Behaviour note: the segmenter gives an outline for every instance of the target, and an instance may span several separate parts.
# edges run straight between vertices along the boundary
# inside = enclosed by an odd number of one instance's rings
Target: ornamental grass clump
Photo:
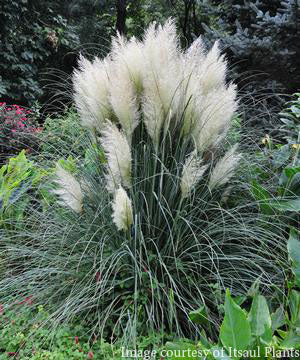
[[[134,337],[152,330],[194,336],[198,330],[188,320],[189,311],[205,305],[210,322],[219,323],[218,304],[213,288],[230,288],[233,294],[244,294],[258,277],[266,292],[283,283],[283,269],[286,262],[285,247],[280,226],[272,218],[260,214],[255,203],[231,207],[222,203],[222,196],[229,185],[238,189],[240,185],[234,175],[241,158],[236,146],[230,147],[225,139],[237,106],[235,84],[226,83],[226,62],[216,43],[207,53],[200,38],[185,51],[180,50],[174,22],[169,21],[163,26],[150,25],[141,41],[134,39],[128,41],[120,36],[113,39],[111,53],[104,59],[95,58],[92,62],[82,57],[73,77],[75,101],[83,126],[90,128],[91,136],[87,144],[90,154],[88,167],[81,166],[75,177],[58,168],[55,194],[60,197],[58,203],[42,215],[39,228],[34,233],[22,235],[31,237],[24,248],[18,250],[18,235],[14,236],[5,252],[10,261],[24,260],[26,267],[1,283],[4,290],[14,287],[21,291],[28,285],[38,300],[53,304],[52,318],[61,321],[80,315],[90,319],[94,327],[103,336],[119,336]]]

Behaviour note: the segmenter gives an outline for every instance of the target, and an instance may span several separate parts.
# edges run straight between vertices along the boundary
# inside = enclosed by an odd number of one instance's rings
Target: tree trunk
[[[127,0],[116,0],[117,15],[116,26],[116,30],[121,34],[125,34],[126,30],[126,26],[125,28],[126,22],[126,6]]]

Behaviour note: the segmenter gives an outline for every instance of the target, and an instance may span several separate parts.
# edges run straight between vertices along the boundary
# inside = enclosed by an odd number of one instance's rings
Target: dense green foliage
[[[60,158],[67,158],[71,156],[75,158],[84,158],[86,151],[85,143],[87,135],[87,132],[80,124],[78,115],[74,109],[70,108],[63,113],[50,116],[46,118],[43,127],[43,131],[40,132],[37,137],[40,145],[39,152],[35,154],[39,162],[43,162],[57,160]],[[58,147],[57,144],[61,144]]]
[[[0,170],[0,197],[1,201],[0,212],[0,227],[8,227],[15,225],[17,226],[18,222],[23,219],[27,211],[32,211],[35,199],[36,206],[41,205],[37,202],[38,196],[37,194],[39,186],[47,175],[47,171],[38,167],[37,165],[27,159],[25,155],[24,149],[16,158],[10,158],[7,164],[2,166]]]
[[[0,305],[0,315],[2,320],[0,326],[1,335],[0,346],[0,353],[1,359],[19,358],[23,360],[63,360],[68,359],[72,360],[87,359],[110,359],[115,357],[120,353],[120,349],[103,342],[95,336],[91,339],[87,334],[87,329],[80,324],[64,325],[57,324],[55,334],[47,328],[47,323],[49,315],[42,305],[37,305],[33,304],[31,296],[27,297],[11,298],[11,306],[6,306],[9,304]]]
[[[43,94],[41,78],[46,69],[50,67],[62,67],[63,58],[67,52],[79,45],[78,37],[67,23],[66,19],[56,12],[55,1],[42,1],[26,0],[18,1],[2,0],[0,10],[0,70],[1,74],[0,81],[0,94],[3,99],[10,102],[19,102],[28,105],[32,105],[36,100],[41,99]],[[46,73],[43,78],[47,78]]]

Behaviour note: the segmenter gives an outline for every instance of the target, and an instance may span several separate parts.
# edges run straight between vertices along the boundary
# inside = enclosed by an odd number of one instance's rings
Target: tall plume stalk
[[[81,57],[79,67],[74,76],[74,98],[83,125],[91,129],[107,157],[103,175],[104,187],[109,190],[106,199],[109,203],[111,224],[107,232],[118,261],[100,266],[106,277],[99,290],[104,305],[110,277],[114,276],[120,280],[125,277],[129,282],[130,291],[146,299],[143,307],[143,315],[150,327],[156,329],[163,327],[181,334],[191,327],[187,319],[188,310],[204,304],[215,314],[215,299],[210,289],[210,284],[217,284],[221,288],[229,287],[238,293],[246,290],[259,275],[269,284],[278,276],[275,251],[269,251],[272,235],[254,224],[252,207],[228,209],[222,209],[222,197],[232,179],[242,157],[237,152],[238,144],[227,146],[226,138],[234,114],[237,109],[236,85],[226,82],[227,63],[216,42],[209,52],[204,47],[202,40],[198,39],[185,51],[181,50],[173,21],[169,20],[162,26],[150,25],[142,40],[133,39],[127,40],[120,35],[113,39],[111,52],[103,61],[97,58],[90,62]],[[110,304],[116,312],[116,327],[122,323],[121,318],[128,309],[121,300],[121,305]],[[136,326],[140,322],[136,311],[139,307],[139,299],[134,296],[134,311],[130,313],[128,321]],[[267,252],[269,261],[264,260]],[[102,222],[108,224],[107,218]],[[117,285],[114,289],[118,294]]]
[[[121,178],[128,189],[130,183],[136,191],[137,172],[148,174],[149,163],[138,162],[131,164],[136,172],[130,180],[129,160],[131,156],[128,152],[128,145],[134,158],[141,155],[136,153],[145,150],[138,148],[147,136],[152,141],[146,141],[143,146],[153,148],[154,167],[152,176],[160,177],[160,184],[166,183],[166,177],[173,175],[183,177],[180,197],[186,198],[196,186],[206,171],[205,179],[208,179],[211,172],[214,179],[218,177],[224,179],[219,185],[225,185],[230,178],[240,157],[231,151],[232,162],[230,167],[218,167],[214,170],[215,162],[211,160],[219,148],[220,141],[224,139],[230,126],[232,117],[237,107],[235,85],[226,83],[226,61],[220,53],[217,42],[207,54],[200,39],[197,39],[187,51],[181,51],[173,21],[169,20],[164,26],[151,25],[146,31],[143,41],[138,41],[134,38],[129,41],[120,36],[113,40],[112,50],[105,60],[95,59],[92,63],[81,57],[79,69],[74,74],[75,101],[84,126],[94,129],[100,137],[104,151],[107,155],[108,189],[114,188],[111,184],[121,185]],[[181,165],[193,156],[192,165]],[[167,194],[160,191],[158,195],[166,198]],[[176,175],[170,166],[176,166]],[[212,179],[211,183],[218,185],[216,181]],[[179,187],[175,183],[174,191]],[[128,138],[126,145],[124,135]],[[124,167],[127,173],[124,177]]]

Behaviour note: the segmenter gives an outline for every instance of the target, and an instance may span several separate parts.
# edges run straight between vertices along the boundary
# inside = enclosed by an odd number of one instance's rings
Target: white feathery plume
[[[199,132],[199,128],[207,127],[203,132],[203,136],[208,144],[212,142],[207,135],[212,135],[214,131],[213,127],[215,127],[216,135],[219,136],[218,131],[221,127],[227,128],[221,125],[218,116],[226,107],[226,113],[224,119],[224,124],[228,121],[227,112],[234,108],[231,103],[230,94],[233,90],[231,87],[225,92],[226,62],[220,53],[217,41],[206,56],[202,39],[197,39],[184,55],[183,66],[184,77],[186,85],[184,86],[183,91],[185,93],[186,103],[184,118],[183,134],[187,135],[191,133]],[[225,99],[219,99],[225,95]],[[214,121],[215,126],[211,127]],[[207,145],[203,144],[203,148]]]
[[[139,114],[137,102],[138,92],[141,91],[141,64],[142,55],[140,45],[134,40],[126,43],[123,37],[119,36],[113,43],[112,61],[109,86],[109,99],[113,110],[127,136],[129,144],[131,141],[132,134],[139,122]]]
[[[129,142],[131,141],[132,134],[139,122],[139,115],[136,98],[136,95],[133,88],[133,84],[131,80],[127,69],[123,69],[124,71],[121,69],[117,69],[117,63],[115,67],[113,65],[114,73],[111,77],[109,88],[110,92],[110,102],[113,110],[126,135]]]
[[[107,188],[109,192],[114,192],[121,184],[126,187],[131,187],[131,154],[130,147],[126,138],[125,134],[118,129],[116,125],[107,120],[107,123],[105,127],[102,132],[101,141],[102,146],[106,155],[108,172],[107,179]]]
[[[178,39],[176,35],[176,29],[173,21],[169,20],[164,26],[160,26],[156,29],[155,24],[150,25],[146,33],[144,40],[144,46],[143,51],[144,55],[143,86],[144,90],[143,95],[143,103],[144,121],[148,132],[154,143],[158,145],[160,132],[164,125],[167,126],[167,121],[170,113],[176,115],[179,102],[179,87],[181,79],[180,70],[180,53],[178,49]]]
[[[202,74],[201,67],[206,58],[205,53],[205,48],[202,39],[198,37],[191,45],[187,50],[181,57],[181,70],[183,78],[182,85],[183,94],[184,94],[188,100],[192,95],[194,96],[200,92],[201,94],[201,89],[202,85],[201,82],[201,78]]]
[[[67,206],[79,214],[82,210],[83,195],[82,193],[80,184],[74,177],[74,176],[64,169],[57,163],[56,174],[57,178],[55,181],[59,188],[52,191],[62,199],[58,202],[62,205]]]
[[[113,110],[130,144],[133,131],[138,124],[140,117],[138,102],[142,100],[143,121],[149,134],[157,147],[159,142],[161,130],[166,134],[170,126],[174,126],[173,122],[179,120],[183,112],[184,119],[182,132],[184,136],[192,135],[199,151],[203,151],[209,147],[215,145],[226,135],[231,117],[236,108],[235,97],[236,93],[234,85],[225,86],[226,62],[220,52],[217,41],[206,55],[203,43],[199,37],[186,52],[182,53],[179,49],[179,44],[174,21],[168,20],[164,26],[157,26],[154,22],[146,31],[143,42],[139,42],[134,38],[128,42],[120,34],[113,40],[111,53],[105,60],[95,59],[92,63],[81,57],[80,64],[80,69],[76,71],[73,79],[75,91],[75,101],[83,122],[87,126],[101,130]]]
[[[114,62],[118,62],[120,67],[126,68],[130,74],[130,78],[134,85],[134,89],[138,96],[142,91],[142,80],[143,76],[142,73],[144,65],[145,60],[143,54],[143,43],[137,41],[135,37],[133,37],[128,41],[122,36],[119,33],[112,41],[111,57]]]
[[[96,129],[100,131],[104,123],[110,112],[110,105],[108,100],[109,68],[109,59],[101,60],[96,57],[92,63],[81,55],[79,62],[79,69],[75,71],[73,76],[74,96],[75,103],[83,125],[93,130]]]
[[[220,159],[216,164],[210,176],[209,185],[208,185],[210,190],[211,190],[216,187],[218,187],[227,183],[233,175],[233,173],[239,162],[241,158],[241,154],[235,154],[238,144],[235,144],[231,149],[227,151],[223,158]]]
[[[203,175],[207,168],[207,165],[205,165],[201,166],[201,159],[197,156],[197,152],[193,151],[187,158],[184,164],[182,172],[181,185],[181,193],[182,199],[183,199],[189,196],[192,190],[196,185],[200,179]]]
[[[200,37],[193,41],[193,42],[184,54],[185,65],[187,66],[187,73],[191,70],[199,71],[199,69],[201,65],[205,59],[206,55],[205,54],[205,46],[201,37]]]
[[[133,223],[133,214],[131,201],[128,196],[125,190],[121,187],[119,187],[116,191],[114,201],[112,205],[113,211],[112,217],[114,222],[120,232],[122,230],[127,231],[132,223]]]
[[[199,69],[201,69],[201,65],[205,58],[205,53],[204,46],[202,38],[196,39],[182,56],[181,59],[181,71],[182,75],[181,92],[181,100],[182,111],[184,111],[184,117],[183,132],[184,136],[189,135],[195,124],[197,112],[195,109],[197,103],[196,99],[201,93],[201,86],[200,82]]]
[[[200,67],[201,75],[200,74],[201,80],[201,86],[203,90],[204,94],[206,94],[210,91],[221,86],[225,83],[227,63],[223,55],[220,54],[219,43],[220,42],[216,41],[211,49],[206,56]]]
[[[225,135],[230,127],[232,117],[237,108],[236,95],[236,85],[230,84],[227,88],[224,86],[214,90],[207,94],[197,98],[198,103],[196,109],[198,118],[194,128],[193,128],[192,132],[198,151],[203,151],[212,146],[216,146]]]

